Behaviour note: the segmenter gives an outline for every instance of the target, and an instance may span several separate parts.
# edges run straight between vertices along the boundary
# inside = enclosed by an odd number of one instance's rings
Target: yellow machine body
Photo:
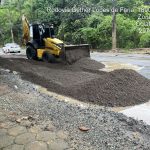
[[[65,45],[64,42],[59,39],[55,38],[55,36],[51,27],[52,26],[47,26],[43,24],[29,24],[29,23],[26,17],[23,14],[22,18],[23,26],[23,38],[27,48],[26,52],[28,59],[41,59],[45,60],[45,58],[61,58],[65,61],[69,63],[72,63],[84,57],[90,57],[90,51],[89,46],[88,44],[76,45]],[[45,53],[46,55],[50,55],[45,57]]]
[[[41,49],[37,49],[37,57],[40,59],[42,59],[43,53],[46,52],[47,52],[55,56],[60,56],[61,51],[60,47],[57,46],[57,44],[62,44],[64,43],[60,40],[56,38],[45,38],[44,40],[45,44],[45,48]]]

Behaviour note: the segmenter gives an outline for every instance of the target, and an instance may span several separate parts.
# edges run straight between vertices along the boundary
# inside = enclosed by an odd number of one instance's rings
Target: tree
[[[18,19],[19,16],[17,15],[19,14],[17,10],[16,9],[16,0],[10,1],[11,0],[6,0],[6,2],[5,0],[1,10],[2,15],[1,17],[3,18],[4,24],[3,30],[8,32],[9,31],[10,36],[11,34],[11,41],[14,42],[14,35],[13,28],[15,23]]]
[[[58,37],[63,40],[67,43],[72,43],[76,44],[81,43],[89,43],[94,48],[102,49],[103,50],[108,49],[125,48],[146,47],[150,47],[149,38],[148,33],[143,33],[139,34],[136,24],[137,19],[139,11],[138,10],[139,8],[148,7],[143,5],[143,3],[148,0],[71,0],[73,1],[67,0],[20,0],[2,0],[3,4],[0,7],[0,31],[1,29],[0,38],[0,44],[12,41],[12,38],[16,42],[20,41],[21,36],[22,32],[22,26],[21,17],[24,13],[26,15],[30,23],[39,22],[46,22],[53,23],[55,27],[56,33]],[[77,7],[75,8],[89,8],[101,6],[105,8],[111,9],[116,7],[118,9],[122,7],[124,8],[135,9],[135,13],[131,12],[126,13],[122,12],[110,12],[112,11],[106,13],[94,12],[85,13],[85,12],[80,13],[76,12],[63,13],[59,12],[48,12],[47,9],[48,5],[52,8],[60,8],[60,9]],[[146,11],[143,15],[150,15]]]

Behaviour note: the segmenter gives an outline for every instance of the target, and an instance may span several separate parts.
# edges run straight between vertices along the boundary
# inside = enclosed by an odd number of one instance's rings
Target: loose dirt
[[[133,149],[138,150],[150,150],[150,126],[146,125],[141,121],[137,121],[131,118],[129,118],[120,113],[111,112],[105,107],[91,105],[83,106],[76,104],[72,104],[64,101],[60,101],[59,98],[52,97],[53,95],[45,93],[37,88],[37,86],[31,83],[24,80],[20,79],[20,76],[13,73],[8,73],[8,71],[3,71],[0,76],[0,87],[3,87],[2,92],[3,93],[0,97],[0,136],[0,143],[6,147],[7,144],[14,143],[12,142],[19,138],[10,136],[13,133],[20,134],[17,136],[24,136],[23,141],[28,140],[32,135],[28,136],[29,134],[23,132],[32,132],[38,141],[39,132],[43,138],[38,142],[42,143],[48,140],[48,145],[52,143],[54,146],[54,148],[59,150],[68,143],[68,149],[71,150],[77,149],[78,150],[119,150],[124,149],[129,150]],[[12,145],[4,149],[17,149],[16,147],[20,146],[15,144],[15,148]],[[28,144],[23,146],[18,150],[27,149]],[[84,129],[88,128],[89,130],[85,132],[80,130],[81,128]],[[34,144],[36,142],[33,142],[34,138],[33,137],[30,144]],[[34,145],[39,147],[34,149],[39,149],[41,144]],[[56,148],[57,145],[61,145],[61,147]],[[13,86],[15,85],[19,88],[17,89]],[[5,93],[4,88],[9,93]],[[7,131],[9,131],[10,135],[9,136]],[[25,128],[24,130],[21,128]],[[41,148],[42,150],[45,148]],[[6,129],[3,128],[10,128]],[[54,145],[53,140],[55,143]]]
[[[72,65],[67,65],[60,63],[53,64],[45,63],[40,61],[36,61],[24,59],[14,59],[0,58],[0,67],[9,69],[12,71],[16,71],[21,73],[22,78],[45,87],[49,90],[57,93],[75,98],[79,100],[105,106],[128,106],[142,103],[148,101],[150,98],[150,81],[136,72],[132,70],[118,70],[110,72],[104,72],[98,70],[104,67],[104,65],[88,58],[79,60],[79,61]]]

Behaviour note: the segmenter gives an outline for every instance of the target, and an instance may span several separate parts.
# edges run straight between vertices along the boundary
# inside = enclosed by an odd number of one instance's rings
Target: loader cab
[[[37,42],[38,48],[44,47],[44,43],[45,44],[43,39],[46,38],[54,38],[55,36],[54,29],[53,25],[48,25],[40,24],[36,23],[38,24],[31,24],[30,27],[30,38],[32,42],[33,40],[36,44]]]
[[[48,37],[52,38],[55,38],[55,34],[53,24],[49,25],[45,25],[45,29],[44,38],[50,38]]]

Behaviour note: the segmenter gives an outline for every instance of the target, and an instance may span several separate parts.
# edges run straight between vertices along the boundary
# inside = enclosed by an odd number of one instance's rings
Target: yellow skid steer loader
[[[26,54],[28,59],[42,59],[43,61],[50,62],[55,62],[57,58],[59,58],[68,63],[71,64],[80,59],[86,57],[90,57],[90,49],[88,44],[76,45],[65,45],[64,42],[56,38],[55,37],[53,25],[49,24],[42,24],[37,23],[33,24],[29,24],[29,23],[26,17],[23,14],[22,18],[23,28],[23,38],[24,42],[26,45]]]

